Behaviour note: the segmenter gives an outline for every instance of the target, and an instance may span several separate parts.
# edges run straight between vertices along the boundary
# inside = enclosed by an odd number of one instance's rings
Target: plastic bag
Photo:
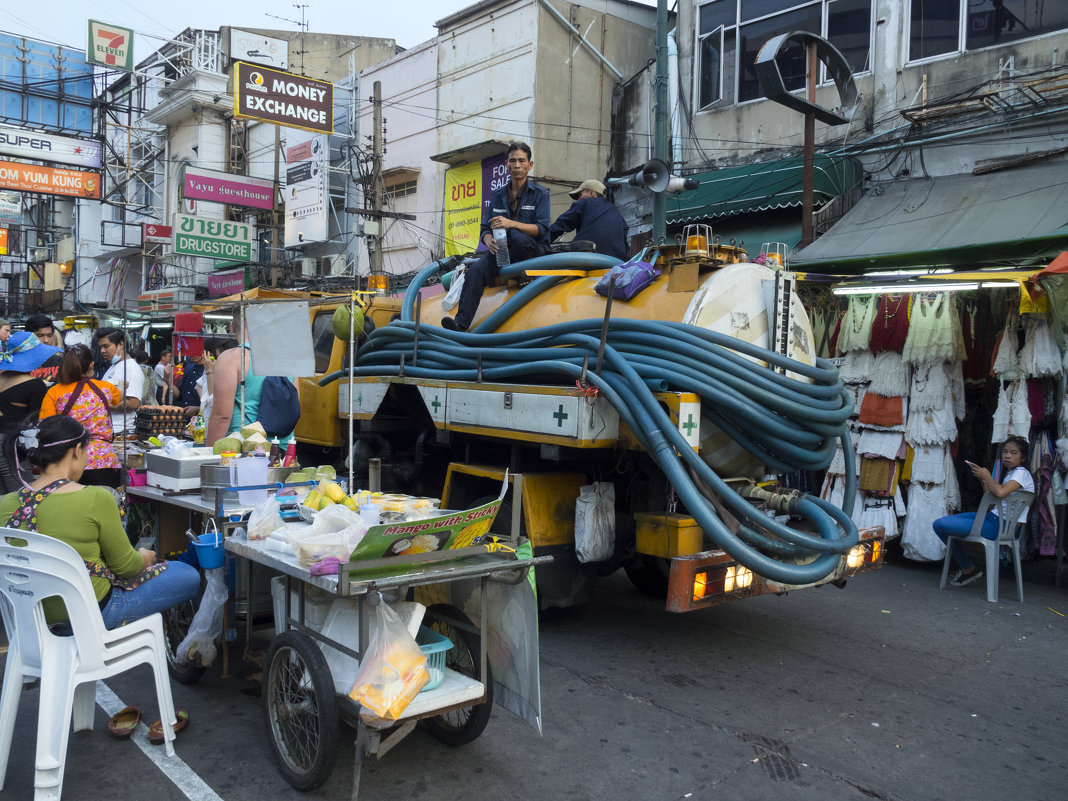
[[[346,561],[368,530],[367,524],[359,514],[341,505],[333,505],[317,513],[313,522],[299,531],[295,527],[292,531],[290,539],[292,551],[298,558],[302,564],[312,564],[328,557],[333,556]]]
[[[368,644],[349,696],[376,717],[391,721],[396,721],[430,678],[425,656],[397,614],[388,604],[380,603],[370,609]]]
[[[206,587],[198,609],[190,625],[187,633],[176,650],[177,656],[191,662],[195,660],[202,666],[210,666],[217,654],[215,642],[222,634],[222,619],[223,607],[229,596],[224,576],[224,567],[205,570]]]
[[[280,504],[272,495],[252,509],[248,523],[248,539],[253,540],[260,540],[265,539],[274,531],[284,525],[280,515]]]
[[[630,300],[660,275],[661,271],[650,263],[641,260],[645,254],[644,250],[629,261],[612,267],[598,282],[595,286],[595,292],[607,297],[614,277],[615,283],[613,294],[613,298],[623,300]]]
[[[609,482],[598,482],[580,488],[580,495],[576,502],[575,519],[575,547],[577,559],[581,563],[606,561],[614,556],[615,546],[615,500],[614,485]]]
[[[446,294],[442,302],[442,310],[449,311],[456,307],[460,299],[465,279],[466,265],[461,265],[454,274],[449,290]]]

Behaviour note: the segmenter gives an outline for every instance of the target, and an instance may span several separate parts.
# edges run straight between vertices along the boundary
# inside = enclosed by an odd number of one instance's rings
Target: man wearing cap
[[[567,232],[576,231],[574,239],[590,241],[595,244],[597,252],[625,260],[627,256],[627,245],[628,227],[621,213],[605,196],[605,185],[599,180],[589,178],[568,194],[575,202],[553,222],[549,229],[550,240],[554,241]]]
[[[489,205],[484,211],[480,232],[481,243],[487,250],[467,270],[455,318],[446,317],[441,320],[441,326],[450,330],[466,331],[470,325],[479,305],[485,286],[498,275],[497,255],[498,246],[493,234],[494,229],[504,229],[511,264],[546,254],[549,244],[548,233],[550,202],[549,190],[527,179],[533,165],[531,148],[524,142],[512,142],[506,154],[506,167],[511,180],[492,195]]]

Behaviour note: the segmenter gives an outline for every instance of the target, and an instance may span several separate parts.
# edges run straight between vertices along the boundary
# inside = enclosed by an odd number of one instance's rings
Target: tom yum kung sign
[[[290,127],[328,134],[333,132],[333,84],[255,65],[239,62],[234,65],[233,78],[234,112],[235,117],[256,119]]]
[[[173,253],[232,261],[250,261],[253,235],[251,226],[243,223],[206,219],[184,214],[175,214],[173,229]]]

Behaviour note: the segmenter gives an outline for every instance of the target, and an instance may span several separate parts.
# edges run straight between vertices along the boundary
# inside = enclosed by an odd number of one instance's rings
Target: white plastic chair
[[[9,648],[0,699],[0,791],[5,779],[20,696],[26,677],[40,677],[34,801],[58,801],[61,797],[67,743],[73,719],[73,731],[93,730],[96,682],[147,662],[153,668],[161,720],[171,722],[163,727],[167,755],[173,755],[175,714],[169,680],[161,615],[157,613],[110,631],[106,630],[85,563],[71,546],[47,535],[0,527],[0,608],[8,634]],[[73,636],[56,636],[48,627],[40,601],[55,596],[61,597],[69,615]]]
[[[1008,546],[1012,552],[1017,590],[1019,601],[1023,602],[1023,587],[1021,571],[1019,536],[1024,524],[1017,522],[1024,511],[1029,511],[1034,499],[1034,493],[1019,491],[1002,500],[993,493],[985,493],[980,502],[972,528],[967,536],[950,535],[947,539],[946,552],[939,588],[945,588],[951,560],[951,544],[953,540],[982,544],[985,550],[987,597],[988,602],[997,602],[1000,564],[999,551],[1001,546]],[[994,540],[984,538],[980,534],[987,510],[996,504],[998,505],[999,523],[998,538]]]

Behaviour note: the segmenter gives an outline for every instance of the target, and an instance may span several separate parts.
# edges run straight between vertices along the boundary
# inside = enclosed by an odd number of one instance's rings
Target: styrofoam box
[[[217,463],[221,461],[221,456],[215,455],[210,447],[191,447],[189,455],[177,457],[168,455],[158,449],[146,452],[146,467],[149,473],[179,479],[197,479],[190,488],[200,487],[200,466],[204,464]]]
[[[180,491],[196,489],[200,489],[201,483],[199,473],[197,476],[188,478],[179,478],[163,475],[148,471],[146,475],[146,483],[150,486],[171,491]]]

